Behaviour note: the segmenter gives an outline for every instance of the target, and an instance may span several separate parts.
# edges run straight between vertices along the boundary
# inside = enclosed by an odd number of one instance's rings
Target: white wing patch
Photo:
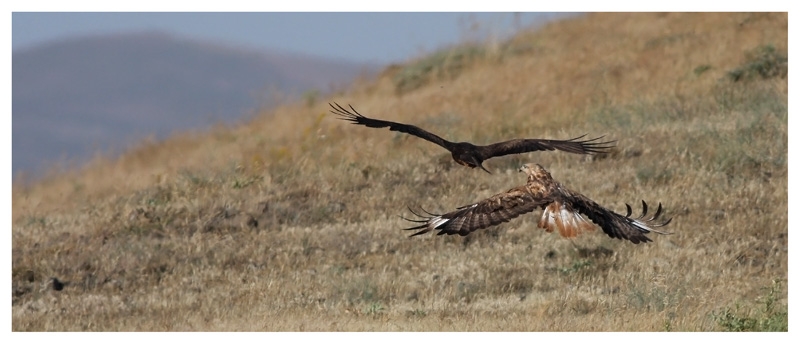
[[[647,226],[646,224],[635,219],[631,219],[633,225],[641,230],[642,232],[647,233],[653,232],[666,235],[671,233],[659,231]]]
[[[451,220],[450,219],[446,219],[441,217],[442,216],[438,216],[433,218],[429,221],[429,228],[434,229],[438,228],[439,226],[444,224]]]
[[[438,216],[431,218],[428,222],[428,228],[432,230],[440,228],[438,227],[442,225],[443,225],[454,219],[450,219],[442,218],[442,216]],[[477,207],[478,203],[472,205],[464,207],[465,208],[473,208]]]

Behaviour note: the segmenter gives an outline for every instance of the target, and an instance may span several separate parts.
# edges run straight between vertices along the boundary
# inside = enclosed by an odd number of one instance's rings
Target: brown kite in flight
[[[439,231],[437,235],[446,234],[450,235],[457,234],[464,236],[474,231],[503,223],[540,207],[544,210],[537,226],[549,232],[558,231],[563,237],[574,237],[583,231],[593,231],[596,227],[585,218],[600,226],[609,237],[627,240],[636,243],[653,241],[644,234],[652,233],[671,234],[659,231],[653,228],[665,226],[672,220],[661,221],[657,219],[663,211],[660,202],[654,215],[648,219],[643,219],[647,212],[647,204],[642,200],[643,210],[641,216],[634,218],[630,217],[632,208],[626,203],[627,212],[624,216],[601,206],[580,193],[569,190],[551,177],[550,173],[538,164],[524,164],[519,171],[527,173],[527,183],[473,204],[460,207],[455,211],[440,215],[435,214],[421,215],[410,209],[412,213],[424,219],[418,220],[403,219],[423,224],[405,230],[421,230],[410,236],[415,236],[435,230]]]
[[[450,142],[417,126],[369,118],[360,114],[350,105],[350,111],[336,103],[330,104],[333,114],[339,115],[341,119],[350,121],[354,124],[362,125],[373,128],[389,127],[390,131],[396,131],[413,135],[434,143],[450,151],[454,160],[459,164],[473,168],[478,167],[491,174],[482,164],[487,159],[500,156],[537,151],[545,151],[560,150],[566,152],[578,154],[587,154],[602,153],[613,147],[614,141],[599,141],[603,136],[587,140],[579,140],[587,135],[583,135],[569,140],[527,139],[516,139],[484,146],[478,146],[468,142]]]

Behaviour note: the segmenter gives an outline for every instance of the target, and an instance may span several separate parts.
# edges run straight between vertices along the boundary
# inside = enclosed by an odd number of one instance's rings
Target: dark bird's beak
[[[491,172],[487,170],[484,166],[481,165],[483,164],[479,164],[478,166],[485,171],[490,174],[492,174]]]

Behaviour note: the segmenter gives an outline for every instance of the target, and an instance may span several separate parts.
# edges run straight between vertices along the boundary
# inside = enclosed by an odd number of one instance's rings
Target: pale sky
[[[516,30],[536,24],[541,25],[549,18],[564,17],[564,13],[525,13],[497,12],[493,13],[421,12],[394,13],[390,12],[341,12],[335,13],[313,12],[216,12],[174,12],[170,13],[144,12],[14,12],[12,16],[12,47],[14,51],[50,42],[79,36],[148,31],[162,31],[184,37],[259,50],[272,50],[379,64],[397,63],[432,52],[439,48],[465,41],[491,38],[500,39],[510,37]]]

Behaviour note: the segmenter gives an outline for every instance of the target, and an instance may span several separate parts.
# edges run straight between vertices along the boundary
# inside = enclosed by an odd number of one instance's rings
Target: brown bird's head
[[[541,165],[533,163],[529,163],[521,166],[518,172],[526,172],[529,181],[533,180],[542,181],[551,180],[552,178],[549,172],[542,167]]]

